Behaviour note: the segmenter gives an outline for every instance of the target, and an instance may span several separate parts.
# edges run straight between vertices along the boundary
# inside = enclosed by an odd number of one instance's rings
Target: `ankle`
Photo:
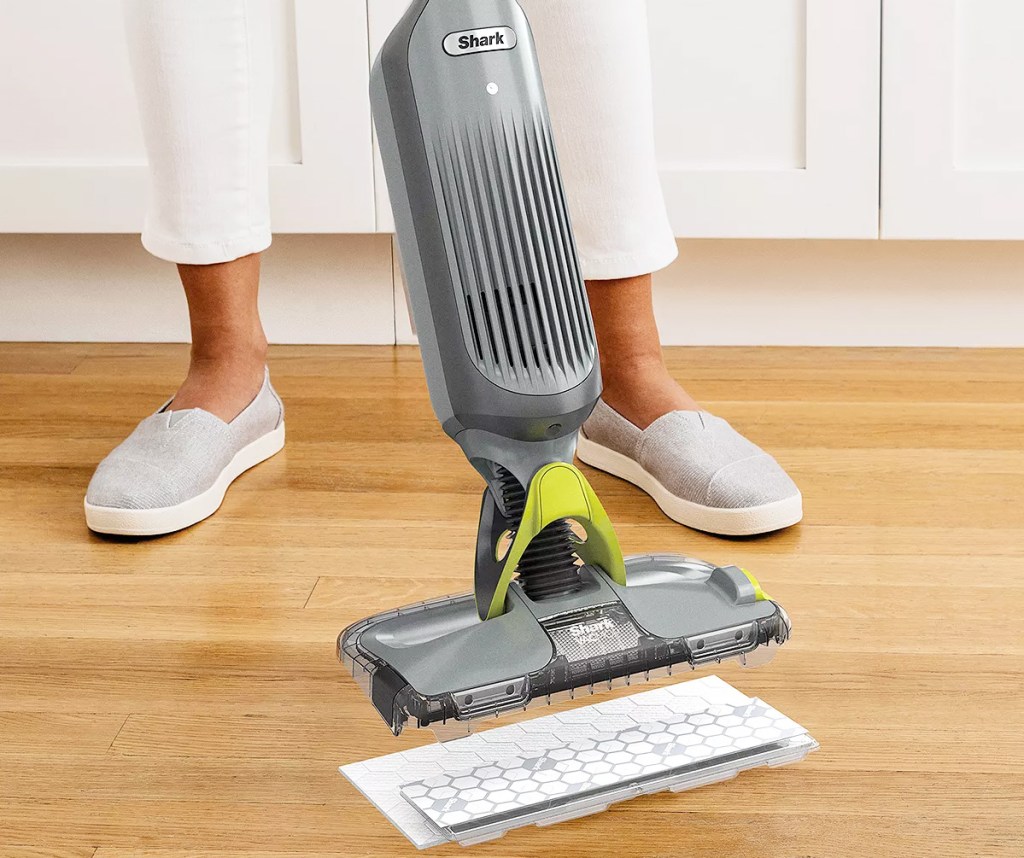
[[[193,347],[188,373],[170,407],[171,411],[200,408],[216,415],[226,422],[231,422],[257,395],[264,381],[267,353],[265,340],[250,340],[240,343],[223,338],[211,348],[203,344]]]
[[[661,359],[655,361],[645,360],[616,366],[613,371],[604,373],[604,388],[602,397],[606,404],[639,428],[644,429],[660,417],[673,411],[687,410],[700,411],[700,406],[669,373]]]
[[[205,384],[243,389],[258,388],[265,374],[266,358],[255,355],[248,356],[236,355],[214,357],[193,355],[190,361],[185,383],[198,382]]]
[[[243,335],[238,335],[222,331],[212,335],[193,338],[190,354],[191,366],[204,369],[241,368],[248,366],[265,366],[268,354],[268,344],[261,327],[257,330]]]
[[[629,354],[601,354],[601,366],[602,376],[606,386],[625,387],[636,384],[638,380],[649,380],[669,377],[667,368],[660,350],[652,353],[648,352]]]
[[[262,384],[267,360],[267,353],[265,349],[254,349],[223,351],[213,354],[202,352],[192,352],[188,372],[183,386],[184,390],[198,387],[209,392],[222,391],[229,394],[232,398],[257,391]]]

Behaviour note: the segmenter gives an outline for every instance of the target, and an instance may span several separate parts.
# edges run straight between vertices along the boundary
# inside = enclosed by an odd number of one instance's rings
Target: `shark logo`
[[[615,625],[609,618],[603,618],[593,622],[577,624],[566,629],[569,635],[578,643],[582,645],[599,643],[607,637],[608,633],[616,631]]]
[[[445,39],[443,45],[445,52],[452,56],[458,56],[483,52],[511,50],[516,47],[518,41],[516,32],[511,27],[494,27],[451,33]]]

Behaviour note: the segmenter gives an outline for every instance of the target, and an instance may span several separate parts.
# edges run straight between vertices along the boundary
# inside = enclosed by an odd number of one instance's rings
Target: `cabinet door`
[[[121,20],[121,0],[33,0],[0,0],[0,183],[0,232],[139,232],[147,190],[145,154],[139,130]],[[280,232],[366,232],[375,229],[369,125],[366,17],[366,0],[271,0],[275,31],[274,86],[275,107],[271,140],[274,229]]]
[[[886,0],[885,8],[882,237],[940,239],[1024,239],[1024,5],[1018,0]]]
[[[774,238],[873,238],[878,236],[878,149],[880,45],[880,1],[871,0],[650,0],[657,142],[666,197],[676,234],[683,237]]]

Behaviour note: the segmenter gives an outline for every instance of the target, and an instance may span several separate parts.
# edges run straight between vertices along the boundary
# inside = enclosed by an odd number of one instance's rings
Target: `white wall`
[[[680,242],[681,259],[657,278],[657,303],[664,340],[671,344],[756,345],[1024,346],[1024,290],[1019,286],[1024,265],[1024,244],[989,242],[925,242],[694,240]],[[172,266],[154,260],[143,251],[136,236],[0,235],[0,340],[179,341],[188,338],[185,309]],[[276,343],[389,343],[410,340],[401,289],[395,290],[390,236],[294,236],[279,236],[266,258],[262,304],[269,334]]]

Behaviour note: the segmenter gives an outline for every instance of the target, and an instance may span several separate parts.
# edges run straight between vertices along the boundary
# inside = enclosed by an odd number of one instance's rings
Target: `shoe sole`
[[[585,438],[581,432],[576,455],[585,463],[631,483],[650,495],[664,513],[673,520],[693,529],[721,536],[749,536],[760,535],[787,528],[799,522],[803,518],[802,495],[758,506],[732,509],[714,508],[688,501],[673,494],[636,462],[628,457]]]
[[[241,474],[272,457],[283,448],[285,441],[285,426],[283,421],[277,428],[241,449],[222,471],[213,485],[202,493],[177,505],[163,508],[138,510],[96,506],[86,501],[84,505],[87,525],[92,531],[103,534],[125,536],[153,536],[169,534],[189,527],[211,516],[220,508],[229,487]]]

